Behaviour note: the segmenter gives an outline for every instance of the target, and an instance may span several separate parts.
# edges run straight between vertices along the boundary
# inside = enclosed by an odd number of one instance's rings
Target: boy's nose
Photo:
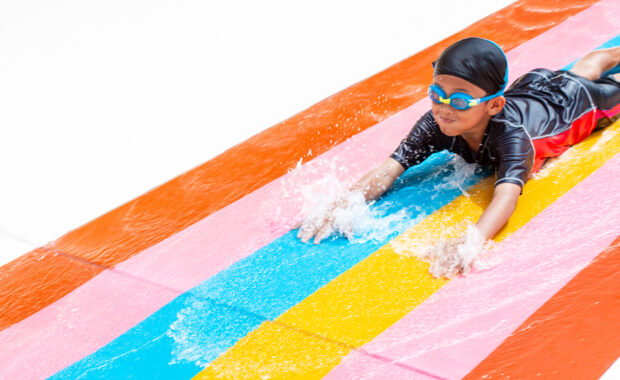
[[[452,106],[448,104],[442,104],[444,103],[440,104],[439,103],[439,107],[442,112],[443,115],[450,116],[450,115],[454,110]]]

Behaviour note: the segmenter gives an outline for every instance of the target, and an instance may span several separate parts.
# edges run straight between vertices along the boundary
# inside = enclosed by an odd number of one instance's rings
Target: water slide
[[[200,165],[44,245],[0,266],[0,378],[55,379],[99,378],[226,379],[319,378],[337,379],[584,378],[613,377],[619,352],[620,310],[617,293],[620,280],[620,127],[618,120],[552,160],[526,184],[513,217],[497,236],[484,264],[452,280],[431,276],[428,263],[418,258],[422,245],[443,237],[452,228],[477,219],[491,199],[494,178],[443,151],[407,171],[387,194],[364,211],[366,226],[352,240],[336,235],[319,245],[301,243],[292,229],[308,205],[334,188],[347,186],[386,158],[430,104],[424,92],[432,76],[431,62],[450,44],[469,35],[494,39],[507,53],[512,80],[536,67],[566,68],[592,49],[620,46],[620,4],[616,0],[560,1],[519,0],[371,76],[258,133]]]

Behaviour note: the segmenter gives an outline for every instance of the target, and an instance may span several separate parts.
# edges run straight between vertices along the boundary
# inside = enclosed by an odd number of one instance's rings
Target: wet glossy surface
[[[298,162],[301,157],[308,161],[350,137],[405,108],[424,97],[426,87],[432,75],[431,63],[444,47],[466,35],[476,35],[492,38],[507,51],[549,29],[590,6],[594,1],[553,2],[537,0],[530,0],[516,3],[476,23],[457,34],[343,91],[234,147],[199,167],[190,171],[57,240],[53,246],[62,251],[108,266],[115,265],[157,242],[181,230],[284,174]],[[237,157],[253,157],[239,166]]]
[[[0,329],[4,329],[51,304],[100,273],[104,269],[99,266],[80,260],[43,248],[39,248],[3,266],[0,271],[0,318]]]
[[[532,0],[515,3],[494,15],[480,21],[448,40],[429,48],[333,97],[254,137],[210,161],[79,228],[51,244],[51,248],[107,266],[113,266],[192,224],[283,174],[301,158],[309,159],[377,122],[377,115],[389,116],[423,97],[423,90],[431,75],[430,63],[443,48],[464,35],[493,32],[492,36],[506,51],[551,28],[571,16],[590,6],[595,1],[578,1],[550,3],[546,1]],[[35,299],[44,300],[49,292],[56,293],[55,299],[63,296],[70,288],[61,291],[50,286],[31,287],[30,292],[41,292]],[[238,156],[253,156],[255,160],[245,163],[243,167],[230,167]],[[28,317],[31,311],[10,318],[15,321]],[[348,115],[342,110],[352,110],[353,115]],[[41,265],[39,270],[44,272],[45,266]],[[15,313],[5,309],[4,313]],[[37,301],[42,307],[46,304]]]
[[[100,348],[109,341],[109,331],[118,333],[131,328],[142,320],[142,315],[155,312],[158,304],[167,303],[176,297],[178,293],[157,285],[144,282],[109,270],[105,270],[67,295],[28,318],[0,331],[1,350],[4,363],[0,370],[0,378],[12,379],[21,378],[45,378]],[[83,271],[89,269],[82,264],[74,268],[63,267],[67,276],[76,276],[78,268]],[[50,269],[59,269],[59,266],[50,265]],[[59,276],[52,270],[49,275]]]
[[[549,377],[566,378],[598,378],[620,355],[620,350],[614,337],[620,329],[617,290],[620,284],[620,237],[607,248],[587,267],[580,272],[563,288],[531,316],[487,358],[468,375],[466,379],[487,378],[504,378],[508,376],[515,378]],[[529,363],[526,367],[519,363]],[[565,365],[565,363],[576,363],[573,365]]]
[[[463,169],[460,161],[453,165],[453,157],[445,153],[436,156],[405,174],[388,194],[372,207],[383,218],[389,218],[395,214],[401,215],[397,223],[373,234],[369,238],[353,244],[344,238],[332,239],[320,245],[305,244],[295,237],[297,231],[291,231],[211,277],[150,316],[143,322],[96,353],[73,365],[58,376],[69,378],[72,374],[86,372],[92,367],[100,368],[97,372],[89,373],[87,377],[121,378],[130,376],[140,365],[156,373],[175,373],[176,369],[169,367],[169,360],[159,360],[172,352],[173,361],[184,363],[195,369],[197,365],[206,366],[243,337],[259,327],[261,321],[275,319],[388,242],[399,233],[453,199],[465,188],[479,180],[480,176],[472,173],[455,182],[455,168]],[[242,318],[233,310],[256,317],[254,323],[237,324]],[[215,300],[217,303],[186,301],[195,297],[200,300]],[[124,365],[127,355],[133,365]],[[230,328],[237,332],[233,339],[230,334]],[[185,372],[179,368],[177,375],[182,377]],[[165,334],[174,339],[161,339]],[[441,194],[436,193],[438,186],[442,188]],[[158,344],[150,344],[154,340],[158,340]]]
[[[477,346],[478,358],[460,361],[458,351],[440,350],[437,356],[414,355],[410,342],[397,327],[436,298],[457,286],[429,276],[427,264],[414,257],[416,248],[426,240],[443,236],[448,225],[479,216],[491,197],[491,183],[476,176],[455,178],[465,170],[439,155],[409,173],[373,209],[386,218],[404,209],[402,218],[378,238],[353,245],[340,237],[317,247],[300,243],[288,230],[296,215],[277,191],[294,188],[293,181],[275,182],[299,161],[312,159],[353,135],[370,134],[377,121],[393,116],[398,122],[377,124],[385,135],[392,134],[425,105],[421,103],[392,116],[423,96],[419,89],[430,77],[429,63],[444,46],[463,35],[488,33],[507,50],[514,49],[514,60],[521,71],[531,64],[535,37],[581,11],[604,12],[612,2],[608,0],[590,8],[591,2],[521,1],[434,46],[252,138],[220,156],[55,241],[0,268],[0,336],[2,357],[11,362],[1,372],[6,377],[105,378],[214,378],[319,378],[326,375],[344,378],[412,378],[461,377],[491,353],[471,375],[501,375],[503,367],[521,377],[523,363],[541,362],[528,368],[556,375],[558,366],[572,367],[576,353],[598,357],[580,368],[584,376],[598,374],[617,357],[617,343],[605,339],[605,331],[615,331],[618,309],[609,290],[616,288],[613,266],[618,266],[606,252],[592,266],[599,265],[605,280],[597,281],[594,269],[586,268],[570,281],[589,262],[572,263],[569,253],[586,248],[577,232],[567,241],[563,256],[550,254],[555,244],[543,241],[547,234],[557,240],[570,231],[571,221],[594,208],[574,200],[574,193],[590,188],[590,199],[597,198],[587,181],[619,153],[618,124],[569,151],[529,183],[515,215],[496,239],[501,240],[517,232],[511,256],[529,250],[528,221],[540,219],[536,236],[551,247],[530,260],[531,272],[521,271],[523,284],[511,286],[511,274],[498,270],[495,279],[486,272],[465,281],[481,280],[479,299],[483,299],[486,287],[503,286],[518,293],[506,297],[514,303],[526,296],[546,304],[534,314],[535,307],[506,326],[504,318],[472,311],[466,316],[445,306],[426,319],[437,336],[423,346],[422,352],[448,340],[458,347],[465,330],[450,331],[450,327],[466,320],[494,326],[503,334],[468,332],[496,339],[492,345]],[[605,18],[588,18],[600,27],[599,33],[578,39],[579,14],[557,28],[576,40],[554,44],[554,53],[540,58],[542,63],[569,61],[607,39],[606,25],[613,24],[613,11]],[[597,235],[597,225],[590,222],[591,254],[596,255],[615,238],[614,197],[610,198],[591,211],[613,229]],[[572,353],[551,364],[533,349],[529,325],[540,325],[541,347],[562,340]],[[584,343],[561,326],[578,326],[579,337],[587,335],[594,317],[601,312],[608,317],[592,335],[606,342],[597,346],[595,338]],[[390,149],[384,141],[376,137],[361,142],[356,151]],[[571,263],[564,276],[545,278],[563,259]],[[234,219],[250,227],[235,229],[238,236],[224,235]],[[374,156],[350,170],[356,174],[377,161]],[[275,201],[255,196],[262,189],[278,194]],[[587,312],[576,316],[570,303],[580,301]],[[449,312],[459,320],[441,324],[440,314]],[[495,352],[491,352],[530,314],[534,313]],[[232,208],[231,204],[253,201],[255,208]],[[525,282],[538,275],[545,286]],[[235,158],[239,156],[252,157],[239,167]],[[586,287],[600,287],[601,292],[588,292]],[[393,339],[386,345],[382,333]],[[228,211],[227,219],[215,219]],[[569,285],[552,297],[567,281]]]

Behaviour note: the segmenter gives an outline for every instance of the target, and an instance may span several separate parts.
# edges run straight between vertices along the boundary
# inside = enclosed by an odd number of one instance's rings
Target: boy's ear
[[[487,110],[490,116],[493,116],[500,112],[503,108],[506,102],[504,96],[499,96],[497,97],[492,99],[488,101]]]

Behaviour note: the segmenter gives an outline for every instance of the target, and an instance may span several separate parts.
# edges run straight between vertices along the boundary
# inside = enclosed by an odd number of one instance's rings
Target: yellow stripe
[[[267,322],[241,340],[194,378],[198,379],[217,378],[251,379],[270,378],[320,378],[330,371],[351,349],[362,346],[410,312],[433,293],[448,282],[433,278],[428,274],[428,265],[415,258],[396,254],[393,247],[406,247],[413,254],[421,236],[430,239],[439,237],[447,228],[467,219],[476,221],[492,197],[493,179],[486,179],[472,188],[469,197],[461,196],[368,257],[292,308],[273,322]],[[524,225],[533,217],[602,165],[606,161],[620,151],[620,121],[606,129],[603,138],[598,132],[568,151],[543,171],[543,175],[527,182],[514,215],[495,240],[499,242]]]

